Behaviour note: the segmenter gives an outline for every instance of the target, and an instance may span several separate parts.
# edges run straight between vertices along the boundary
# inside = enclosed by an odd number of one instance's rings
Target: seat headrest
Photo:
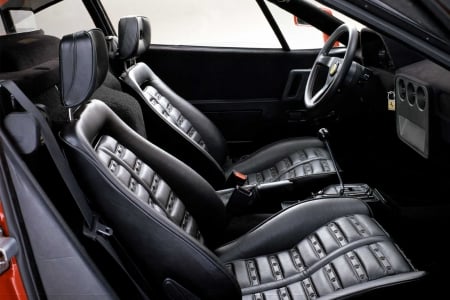
[[[109,66],[107,47],[103,33],[98,29],[94,29],[89,31],[82,31],[64,36],[61,41],[60,46],[60,91],[63,104],[67,107],[74,107],[78,106],[91,97],[93,93],[105,80]]]
[[[120,19],[118,28],[119,32],[118,39],[119,37],[119,57],[123,60],[127,60],[136,57],[140,55],[146,51],[150,45],[151,33],[150,27],[150,23],[147,17],[141,16],[128,16]]]

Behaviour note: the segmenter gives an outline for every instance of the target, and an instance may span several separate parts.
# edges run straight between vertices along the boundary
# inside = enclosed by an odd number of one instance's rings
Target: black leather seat
[[[119,33],[118,56],[128,66],[121,78],[144,103],[148,111],[148,115],[146,120],[147,132],[152,132],[148,138],[192,167],[217,188],[223,187],[226,180],[234,170],[248,175],[246,184],[255,184],[272,182],[286,179],[295,178],[299,179],[313,175],[317,178],[333,175],[335,171],[328,152],[321,141],[315,138],[296,138],[280,141],[267,146],[250,155],[246,158],[234,164],[227,163],[227,149],[225,140],[218,128],[203,114],[188,102],[173,91],[144,63],[136,63],[136,58],[146,51],[150,45],[150,25],[147,17],[125,17],[119,21]]]
[[[135,133],[103,102],[94,99],[84,104],[104,79],[108,63],[104,38],[99,29],[63,37],[60,48],[62,85],[60,90],[66,107],[78,108],[72,121],[61,134],[71,163],[97,211],[112,229],[144,276],[162,298],[185,299],[193,295],[203,299],[294,299],[341,298],[417,279],[425,275],[413,267],[389,236],[371,216],[368,206],[360,200],[348,198],[323,199],[300,203],[278,213],[246,234],[226,245],[222,245],[222,234],[227,222],[226,209],[211,185],[187,165]]]

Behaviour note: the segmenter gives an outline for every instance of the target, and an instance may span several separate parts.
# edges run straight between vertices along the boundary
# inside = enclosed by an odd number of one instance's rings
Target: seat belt
[[[120,267],[136,288],[138,293],[145,299],[150,299],[131,273],[137,276],[148,286],[143,276],[121,246],[119,242],[113,235],[113,230],[99,221],[99,216],[93,212],[89,205],[88,199],[80,187],[69,165],[67,160],[56,139],[47,121],[35,105],[19,88],[13,81],[0,81],[0,86],[3,86],[18,103],[22,106],[24,110],[32,115],[38,123],[46,146],[60,174],[77,205],[82,215],[85,222],[83,229],[83,234],[93,240],[98,242]],[[127,268],[116,250],[112,245],[110,239],[114,239],[115,244],[121,248],[122,258],[125,256],[127,263]]]

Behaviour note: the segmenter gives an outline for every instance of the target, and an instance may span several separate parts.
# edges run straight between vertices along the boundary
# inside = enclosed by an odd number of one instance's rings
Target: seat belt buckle
[[[93,240],[96,240],[99,235],[105,237],[109,237],[113,235],[113,229],[109,227],[100,222],[98,216],[94,215],[93,219],[90,225],[91,226],[84,225],[83,230],[83,234]]]
[[[241,186],[245,184],[247,180],[248,176],[245,174],[241,172],[234,170],[233,170],[227,180],[227,186]]]
[[[232,215],[239,215],[246,212],[249,207],[255,202],[257,196],[256,191],[254,187],[249,188],[245,188],[241,186],[237,186],[234,190],[230,197],[226,206],[228,212]]]

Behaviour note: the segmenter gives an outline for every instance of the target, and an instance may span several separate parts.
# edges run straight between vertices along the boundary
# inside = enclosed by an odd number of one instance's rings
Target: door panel
[[[228,142],[253,142],[258,145],[285,137],[287,124],[286,109],[303,108],[303,96],[305,79],[312,64],[317,54],[317,50],[286,51],[275,49],[253,49],[176,46],[159,46],[153,46],[142,58],[171,88],[206,114],[221,130]],[[300,73],[292,70],[302,70]]]

